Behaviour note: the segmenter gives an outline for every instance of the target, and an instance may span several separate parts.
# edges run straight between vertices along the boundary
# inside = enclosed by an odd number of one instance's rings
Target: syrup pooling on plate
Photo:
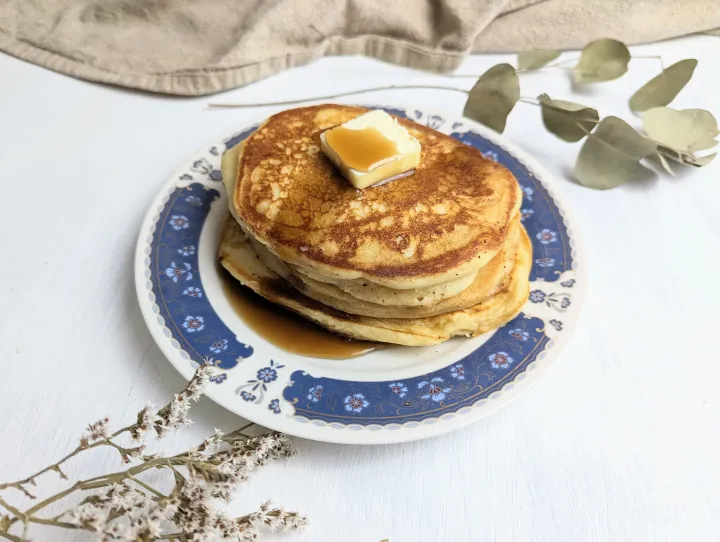
[[[376,127],[368,127],[360,130],[347,128],[340,126],[327,132],[326,137],[327,142],[337,153],[348,166],[360,172],[368,172],[377,164],[391,158],[397,154],[397,143],[387,138]]]
[[[242,285],[225,271],[220,273],[223,290],[230,305],[236,313],[250,328],[275,346],[294,354],[327,359],[347,359],[357,357],[375,350],[377,346],[373,343],[346,339],[311,324],[302,318],[269,302]]]

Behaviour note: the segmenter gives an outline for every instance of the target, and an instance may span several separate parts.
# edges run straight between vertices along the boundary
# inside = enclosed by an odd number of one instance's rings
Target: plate
[[[223,291],[216,254],[222,222],[229,211],[220,171],[221,154],[254,132],[253,126],[208,144],[188,160],[165,185],[153,203],[143,223],[136,251],[135,274],[139,303],[150,332],[166,357],[188,379],[199,363],[209,359],[218,367],[206,393],[211,399],[240,416],[268,428],[313,440],[358,444],[379,444],[423,439],[460,428],[500,408],[530,386],[556,356],[578,318],[585,281],[580,260],[577,233],[548,173],[530,157],[495,133],[471,121],[419,110],[381,107],[392,114],[408,118],[455,137],[511,170],[523,189],[522,221],[533,243],[530,295],[520,314],[505,326],[474,338],[456,338],[439,345],[423,347],[392,347],[347,360],[330,360],[299,356],[282,350],[255,333],[233,310]]]

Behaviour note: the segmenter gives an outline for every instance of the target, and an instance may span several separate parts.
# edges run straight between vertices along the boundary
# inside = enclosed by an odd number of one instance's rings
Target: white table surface
[[[248,511],[266,498],[308,514],[312,525],[302,534],[282,537],[290,541],[399,542],[432,541],[720,541],[720,364],[716,340],[720,334],[720,162],[670,178],[664,175],[604,193],[581,188],[567,178],[580,145],[564,143],[545,132],[534,106],[518,104],[505,133],[556,174],[559,187],[576,213],[585,245],[590,289],[580,322],[566,348],[537,386],[500,412],[459,432],[427,441],[379,447],[355,447],[296,440],[300,457],[268,465],[243,487],[231,511]],[[0,55],[0,480],[21,478],[74,448],[83,426],[107,414],[117,423],[129,421],[148,399],[163,404],[183,383],[151,339],[138,308],[133,281],[133,258],[137,231],[153,197],[177,165],[207,141],[243,126],[258,111],[205,111],[208,98],[185,99],[157,96],[82,82]],[[218,101],[285,99],[388,84],[448,84],[469,88],[473,81],[422,74],[361,58],[331,58],[213,98]],[[553,70],[522,76],[523,96],[544,93],[597,106],[602,114],[632,118],[626,103],[631,93],[659,71],[656,61],[637,59],[625,77],[574,94],[565,71]],[[692,81],[672,105],[710,109],[720,117],[720,39],[695,37],[633,48],[634,54],[661,54],[667,64],[692,56],[700,61]],[[205,398],[194,410],[194,425],[166,440],[163,449],[174,452],[197,442],[216,426],[230,431],[242,420]],[[463,96],[450,91],[386,91],[357,97],[366,103],[393,103],[462,113]],[[114,454],[98,452],[82,456],[67,467],[72,476],[120,466]],[[510,54],[468,58],[461,73],[480,73]],[[40,530],[35,540],[71,540],[75,534]],[[56,488],[56,478],[50,473],[39,490]]]

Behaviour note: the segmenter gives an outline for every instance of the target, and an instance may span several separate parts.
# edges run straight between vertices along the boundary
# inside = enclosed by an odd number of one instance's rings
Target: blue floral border
[[[316,378],[303,371],[295,371],[291,377],[291,385],[285,388],[283,397],[294,405],[297,415],[313,420],[321,420],[326,423],[357,424],[361,425],[418,422],[444,414],[456,412],[485,398],[524,371],[544,349],[549,339],[543,332],[544,324],[540,319],[520,315],[504,326],[479,348],[464,358],[440,370],[417,377],[381,382],[353,382],[327,378]]]
[[[198,251],[200,236],[211,205],[220,195],[218,191],[199,183],[194,183],[189,186],[174,188],[158,220],[157,227],[153,234],[151,263],[152,267],[152,282],[155,301],[165,325],[183,348],[196,363],[211,358],[217,367],[229,369],[253,354],[253,347],[238,341],[234,334],[219,317],[206,297],[199,274]]]

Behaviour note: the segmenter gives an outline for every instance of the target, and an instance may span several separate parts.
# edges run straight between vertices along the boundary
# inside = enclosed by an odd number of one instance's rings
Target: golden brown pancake
[[[449,297],[458,295],[469,287],[477,277],[477,271],[456,278],[448,282],[410,289],[397,289],[377,284],[366,279],[344,280],[327,277],[308,268],[289,264],[281,260],[267,247],[253,238],[249,237],[251,244],[265,264],[273,271],[291,283],[295,277],[309,284],[315,283],[321,289],[325,283],[333,288],[325,288],[325,292],[336,292],[336,297],[344,292],[357,299],[375,304],[402,307],[411,307],[432,305]],[[228,194],[235,194],[240,147],[236,147],[224,153],[221,165],[223,181]],[[237,213],[233,205],[229,205],[231,213],[237,220]]]
[[[381,285],[363,278],[352,280],[346,280],[332,279],[314,272],[306,268],[291,265],[287,267],[296,277],[310,284],[315,284],[319,287],[326,286],[332,287],[332,291],[339,290],[357,299],[377,304],[401,307],[430,306],[446,298],[458,295],[472,285],[478,274],[476,271],[450,281],[411,289],[399,289]]]
[[[479,270],[495,256],[505,242],[509,223],[519,207],[521,198],[520,190],[512,174],[501,165],[483,158],[479,151],[450,137],[408,120],[398,119],[422,145],[421,161],[414,175],[360,191],[350,186],[320,150],[319,137],[321,132],[366,112],[363,108],[340,105],[320,105],[289,110],[272,116],[244,142],[239,153],[237,183],[232,202],[236,218],[247,232],[285,262],[333,279],[350,281],[361,278],[392,288],[420,288],[443,283]]]
[[[335,286],[292,275],[289,279],[290,284],[306,296],[338,310],[352,314],[383,318],[421,318],[464,309],[482,302],[505,286],[509,280],[520,238],[521,223],[518,216],[511,224],[511,231],[505,244],[493,259],[475,275],[475,279],[468,288],[456,295],[447,297],[433,303],[420,306],[396,306],[368,302],[357,299]],[[394,293],[410,293],[415,290],[394,290]],[[391,294],[391,298],[396,296]]]
[[[308,298],[290,287],[285,280],[268,268],[257,255],[244,232],[233,218],[229,217],[224,227],[219,253],[220,262],[236,279],[270,301],[293,311],[313,322],[334,332],[351,338],[413,346],[437,344],[455,336],[472,336],[498,327],[510,320],[517,314],[527,298],[529,289],[528,276],[532,260],[532,248],[524,228],[520,228],[520,240],[508,282],[496,293],[481,303],[465,309],[425,318],[376,318],[350,315]]]

